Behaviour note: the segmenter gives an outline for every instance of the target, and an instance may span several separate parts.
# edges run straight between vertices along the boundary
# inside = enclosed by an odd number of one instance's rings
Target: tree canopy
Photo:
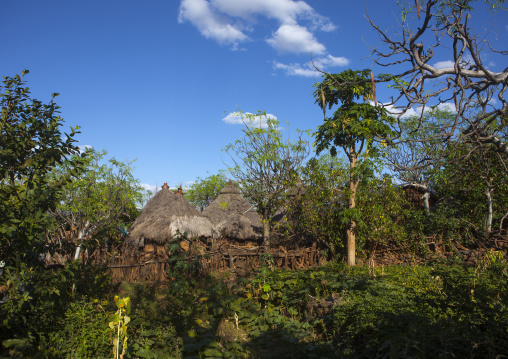
[[[22,261],[34,263],[48,243],[46,237],[47,230],[54,226],[54,221],[48,212],[56,209],[64,186],[81,173],[84,158],[76,145],[75,135],[79,133],[79,127],[70,129],[70,133],[62,132],[63,119],[58,115],[60,107],[53,101],[58,94],[53,94],[50,102],[44,105],[40,100],[32,99],[24,77],[29,71],[23,71],[21,76],[5,77],[0,88],[0,105],[2,113],[0,125],[0,195],[0,216],[2,220],[0,224],[0,260],[12,261],[15,256],[19,257]],[[68,170],[55,177],[46,175],[65,161]]]

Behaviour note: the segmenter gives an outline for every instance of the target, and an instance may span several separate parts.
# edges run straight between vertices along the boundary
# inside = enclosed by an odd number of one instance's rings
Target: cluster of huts
[[[172,191],[166,183],[162,187],[148,202],[133,225],[126,241],[126,245],[141,247],[150,244],[159,246],[167,244],[170,239],[178,233],[187,233],[189,237],[224,238],[247,241],[258,241],[262,236],[262,227],[261,218],[237,188],[231,182],[221,190],[219,195],[203,212],[199,212],[192,204],[187,201],[180,188],[176,193]]]
[[[216,270],[253,268],[261,265],[262,257],[269,253],[274,265],[293,269],[319,265],[322,257],[316,246],[307,249],[287,250],[281,247],[269,249],[262,247],[263,229],[262,220],[250,203],[231,182],[221,190],[219,196],[200,213],[183,195],[181,188],[174,193],[166,183],[147,203],[133,225],[117,257],[110,263],[114,278],[121,280],[165,279],[167,266],[169,266],[171,253],[167,252],[167,244],[179,234],[187,233],[188,238],[200,238],[201,240],[191,241],[180,235],[180,251],[196,251],[203,255],[201,266],[204,272]],[[291,191],[290,196],[303,193],[300,185]],[[275,216],[275,220],[283,221],[284,214],[282,210]]]

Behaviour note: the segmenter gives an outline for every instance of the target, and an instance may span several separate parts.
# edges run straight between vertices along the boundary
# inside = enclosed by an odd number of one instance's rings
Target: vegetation
[[[199,177],[188,187],[186,189],[184,194],[187,200],[195,206],[201,212],[212,202],[219,196],[221,190],[227,185],[228,181],[224,173],[217,173],[219,174],[211,175],[203,179]]]
[[[234,270],[203,275],[200,263],[207,255],[184,233],[168,240],[168,283],[112,283],[108,268],[79,259],[81,250],[107,249],[112,242],[121,242],[138,213],[137,206],[143,199],[130,162],[105,161],[106,152],[88,151],[81,153],[75,142],[79,127],[64,134],[54,99],[47,104],[31,98],[23,76],[5,77],[0,92],[2,115],[0,125],[0,262],[5,265],[0,274],[0,357],[20,358],[398,358],[500,358],[508,353],[508,261],[508,199],[506,131],[506,72],[495,73],[485,70],[479,51],[479,39],[466,25],[473,0],[415,2],[419,20],[423,11],[423,25],[412,34],[405,25],[413,7],[403,7],[401,37],[396,41],[371,22],[389,48],[386,54],[377,46],[374,51],[391,69],[402,70],[398,75],[379,75],[376,83],[389,82],[400,94],[391,104],[406,100],[396,121],[376,100],[374,74],[369,70],[325,74],[313,94],[325,117],[315,134],[316,157],[308,159],[309,145],[300,131],[295,142],[284,136],[278,120],[267,119],[266,112],[245,116],[244,137],[225,148],[231,159],[230,174],[263,218],[265,247],[271,244],[272,227],[294,247],[314,245],[327,252],[328,263],[318,268],[291,271],[275,268],[267,254],[262,267],[243,272],[243,278]],[[227,183],[224,172],[198,180],[185,192],[188,199],[203,210]],[[454,68],[434,69],[432,57],[446,44],[454,48]],[[395,252],[410,259],[387,266],[378,264],[379,253]],[[41,255],[62,254],[60,266],[45,267]],[[448,95],[459,106],[451,113],[438,106]],[[432,108],[408,119],[402,114],[419,105]],[[409,184],[415,191],[411,202],[399,183]],[[448,79],[429,90],[428,79]],[[282,222],[273,227],[272,218],[285,210]],[[425,51],[422,41],[436,38]],[[504,1],[488,1],[497,10]],[[304,190],[291,196],[296,183]],[[338,106],[329,118],[325,112]],[[365,265],[353,266],[359,258]],[[436,37],[423,36],[433,30]]]
[[[317,103],[323,110],[325,118],[323,124],[319,126],[316,134],[316,150],[317,154],[329,147],[331,156],[337,156],[336,147],[341,147],[349,162],[349,173],[348,206],[343,210],[349,217],[349,222],[346,229],[347,235],[347,261],[350,266],[355,266],[356,238],[356,227],[359,220],[359,215],[356,209],[356,193],[361,180],[372,172],[373,163],[371,159],[376,157],[377,153],[376,142],[385,141],[393,134],[389,126],[395,120],[388,116],[384,108],[375,106],[366,101],[373,98],[375,90],[369,78],[370,71],[366,70],[360,71],[347,70],[339,74],[325,74],[323,81],[314,85],[317,89],[314,94]],[[331,118],[326,118],[326,108],[330,109],[340,102],[340,106],[333,114]],[[364,101],[361,103],[357,103],[358,98]]]
[[[124,357],[157,358],[210,357],[233,358],[304,358],[412,357],[419,358],[472,356],[493,358],[508,351],[506,336],[508,328],[508,290],[504,284],[508,275],[508,263],[493,251],[474,267],[466,267],[458,262],[454,265],[431,263],[425,266],[355,267],[334,263],[318,268],[299,271],[290,271],[262,267],[254,276],[233,282],[228,279],[233,273],[216,274],[190,283],[185,276],[175,278],[167,287],[142,284],[103,287],[97,282],[87,283],[106,290],[102,293],[75,293],[67,303],[54,294],[59,306],[52,311],[40,301],[32,302],[32,310],[48,312],[32,322],[40,340],[32,346],[22,345],[12,340],[3,342],[5,354],[22,357],[30,356],[38,352],[40,357],[62,358],[81,357],[111,357],[118,330],[110,330],[110,324],[124,299],[112,300],[114,291],[130,297],[131,311]],[[60,281],[61,296],[70,295],[70,290],[65,291],[65,282]],[[186,290],[174,290],[184,285]]]
[[[69,244],[77,246],[74,259],[78,258],[82,247],[90,247],[90,243],[94,242],[109,245],[120,240],[126,233],[128,225],[133,222],[139,212],[137,205],[142,199],[142,188],[134,177],[132,164],[121,162],[113,158],[105,161],[107,152],[89,149],[83,165],[83,172],[64,186],[60,196],[60,201],[56,209],[50,212],[58,225],[58,230],[51,233],[52,237],[59,240],[61,250],[62,244]],[[57,177],[68,171],[69,162],[65,162],[51,174]]]
[[[63,121],[58,115],[59,108],[53,100],[58,94],[52,94],[52,100],[47,104],[32,98],[23,76],[29,72],[24,70],[21,76],[5,77],[0,88],[0,105],[2,113],[0,125],[0,219],[0,261],[5,261],[11,266],[15,257],[24,262],[34,264],[47,245],[46,231],[54,225],[54,221],[49,212],[56,209],[60,193],[64,185],[70,182],[71,177],[79,174],[82,164],[82,157],[69,158],[80,153],[74,138],[80,128],[72,129],[63,141],[61,129]],[[48,172],[64,162],[68,163],[68,171],[55,177],[46,176]]]
[[[297,174],[300,167],[309,153],[308,141],[303,138],[304,132],[298,131],[297,139],[292,142],[290,138],[284,139],[279,127],[280,123],[278,119],[268,119],[265,112],[259,112],[255,115],[244,114],[244,138],[226,146],[225,151],[230,157],[232,165],[227,168],[232,177],[239,183],[244,194],[255,206],[263,221],[263,241],[265,246],[269,246],[270,230],[270,220],[284,203],[286,199],[285,192],[296,184]],[[261,127],[263,119],[266,119],[267,128]]]

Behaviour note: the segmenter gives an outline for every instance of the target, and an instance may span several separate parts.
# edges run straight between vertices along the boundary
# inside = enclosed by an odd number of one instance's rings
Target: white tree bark
[[[77,248],[75,253],[74,260],[80,259],[79,258],[81,252],[82,244],[81,242],[84,237],[87,230],[90,225],[90,221],[87,220],[87,221],[84,226],[79,233],[78,240],[79,244]]]
[[[492,227],[493,212],[492,205],[492,195],[491,189],[486,189],[485,194],[487,198],[487,202],[488,210],[486,224],[486,234],[489,235],[491,231]]]

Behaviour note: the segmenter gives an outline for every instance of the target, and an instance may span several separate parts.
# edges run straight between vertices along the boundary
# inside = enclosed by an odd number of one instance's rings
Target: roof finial
[[[166,181],[161,188],[164,189],[169,189],[170,188],[167,183]]]

